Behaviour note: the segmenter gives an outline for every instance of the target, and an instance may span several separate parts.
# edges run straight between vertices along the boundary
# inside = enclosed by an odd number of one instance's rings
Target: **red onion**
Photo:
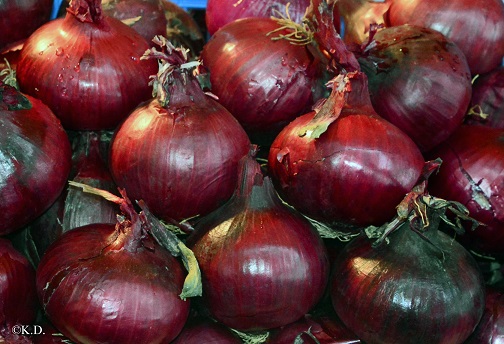
[[[370,103],[367,87],[367,79],[363,73],[354,72],[346,75],[341,75],[331,81],[332,92],[329,98],[312,111],[298,118],[285,127],[274,141],[269,152],[268,165],[280,193],[285,201],[307,216],[330,225],[356,225],[381,224],[394,215],[395,208],[402,198],[415,184],[420,175],[424,162],[422,155],[413,141],[395,126],[376,115]]]
[[[411,137],[424,153],[444,141],[463,122],[471,97],[471,81],[470,72],[463,54],[455,44],[436,31],[411,25],[403,25],[379,30],[365,50],[364,55],[359,61],[369,80],[369,89],[373,106],[378,114],[398,127]]]
[[[487,287],[486,292],[486,296],[485,309],[481,320],[475,330],[464,344],[500,344],[504,339],[504,294],[496,290]]]
[[[480,124],[492,127],[504,129],[504,66],[501,66],[484,75],[481,75],[474,81],[473,86],[471,102],[469,114],[471,115],[466,118],[466,123],[473,124]]]
[[[187,12],[171,1],[165,0],[104,0],[102,3],[104,14],[111,16],[124,22],[139,33],[149,42],[157,35],[161,35],[165,36],[176,46],[183,46],[190,49],[193,56],[198,56],[204,44],[204,37],[194,18]]]
[[[66,129],[79,130],[92,130],[113,129],[123,119],[141,102],[151,97],[151,90],[148,84],[150,75],[155,73],[157,65],[154,61],[141,61],[140,57],[149,45],[136,31],[114,18],[103,15],[99,0],[73,0],[67,10],[66,16],[49,22],[30,36],[25,43],[17,67],[17,78],[22,91],[41,100],[51,108]]]
[[[153,239],[151,231],[152,220],[136,213],[123,190],[123,199],[110,199],[120,204],[123,215],[116,224],[92,224],[74,229],[63,234],[46,252],[37,269],[37,291],[45,312],[55,327],[71,340],[81,343],[167,343],[174,339],[180,332],[189,314],[190,302],[180,299],[184,277],[183,265]]]
[[[49,0],[7,0],[0,3],[0,27],[0,50],[9,45],[26,38],[42,25],[50,20],[53,1]]]
[[[426,191],[426,185],[424,181],[412,190],[398,207],[398,214],[392,221],[379,228],[369,227],[365,232],[371,237],[379,237],[375,242],[364,234],[352,240],[342,251],[334,265],[330,285],[332,304],[339,317],[347,327],[366,343],[423,343],[456,344],[463,343],[476,327],[483,313],[485,295],[483,278],[476,262],[470,253],[448,235],[437,229],[442,218],[447,221],[445,213],[449,210],[459,213],[467,220],[467,210],[458,204],[429,196]]]
[[[205,13],[205,20],[208,31],[212,36],[218,29],[235,20],[248,17],[263,18],[277,17],[280,15],[289,15],[292,21],[298,23],[302,23],[307,9],[310,5],[310,0],[301,0],[292,2],[287,0],[244,0],[240,1],[230,0],[208,0]],[[340,31],[340,20],[337,7],[335,5],[334,10],[334,26]]]
[[[71,152],[69,140],[59,121],[47,106],[37,99],[19,92],[14,88],[0,82],[0,167],[0,223],[0,236],[10,233],[26,225],[44,212],[57,198],[64,188],[71,167]]]
[[[473,75],[487,73],[501,64],[504,53],[504,5],[501,0],[455,0],[449,1],[435,0],[431,1],[405,0],[370,1],[364,0],[342,0],[336,3],[345,21],[345,41],[360,43],[364,42],[369,31],[369,24],[378,23],[389,27],[407,24],[429,28],[440,32],[459,47],[466,57],[468,64]]]
[[[159,42],[164,51],[152,51],[145,56],[158,57],[163,65],[156,80],[158,96],[151,101],[140,106],[132,112],[117,130],[111,143],[110,156],[110,169],[116,183],[121,187],[125,187],[134,199],[143,199],[154,214],[163,220],[172,219],[180,220],[198,215],[204,215],[217,208],[231,196],[236,186],[238,165],[239,160],[248,153],[250,142],[244,130],[228,111],[212,98],[204,94],[197,81],[185,67],[185,52],[164,40]]]
[[[464,244],[482,254],[490,254],[503,255],[502,248],[504,244],[504,204],[502,200],[504,192],[504,130],[491,127],[463,125],[444,143],[428,154],[432,157],[440,157],[443,161],[439,173],[432,177],[429,189],[434,196],[459,202],[465,205],[469,210],[472,217],[485,224],[473,230],[468,230],[462,235],[458,237]]]
[[[201,343],[210,344],[241,344],[242,342],[238,336],[229,328],[209,318],[199,316],[188,320],[182,331],[176,339],[171,344],[203,344]]]
[[[202,60],[205,67],[209,69],[212,93],[218,96],[219,102],[235,116],[255,142],[258,135],[266,136],[271,133],[275,134],[289,122],[309,109],[315,100],[320,97],[318,83],[321,78],[321,61],[314,57],[306,44],[311,45],[309,41],[304,44],[292,44],[286,39],[278,39],[284,35],[292,34],[294,30],[283,28],[276,20],[269,18],[244,18],[232,22],[223,27],[210,38],[202,52]]]
[[[329,265],[326,249],[318,233],[306,219],[280,201],[269,178],[262,175],[259,164],[251,157],[244,157],[241,174],[242,183],[228,203],[196,222],[194,226],[194,231],[187,240],[188,245],[193,251],[199,263],[202,276],[203,293],[202,302],[213,318],[227,326],[242,331],[250,331],[270,329],[288,324],[302,317],[320,300],[326,287]]]
[[[12,332],[12,326],[17,325],[32,325],[35,319],[38,308],[38,303],[35,285],[35,270],[24,256],[14,248],[9,240],[4,238],[0,238],[0,320],[1,328],[6,328],[7,332]]]

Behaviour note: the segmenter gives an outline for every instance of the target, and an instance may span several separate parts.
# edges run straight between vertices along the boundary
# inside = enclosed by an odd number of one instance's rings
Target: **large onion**
[[[381,224],[394,215],[396,206],[402,198],[415,184],[421,172],[424,161],[420,151],[410,138],[396,127],[377,115],[370,104],[365,74],[359,73],[350,73],[336,78],[330,83],[333,89],[330,97],[321,105],[313,111],[299,117],[284,128],[274,141],[269,152],[268,164],[279,191],[286,201],[305,215],[332,225],[342,223],[354,225]]]
[[[143,104],[133,111],[117,130],[111,144],[110,153],[110,168],[115,181],[121,187],[125,187],[133,199],[143,199],[155,215],[165,220],[170,218],[180,220],[198,215],[204,215],[217,208],[231,196],[236,186],[237,180],[238,161],[248,153],[250,142],[242,127],[224,107],[204,93],[195,78],[182,65],[186,62],[184,50],[175,49],[167,40],[159,41],[164,50],[159,52],[151,51],[153,58],[159,57],[164,67],[160,68],[156,89],[158,96],[151,101]]]
[[[194,227],[194,231],[187,240],[200,264],[203,288],[202,301],[214,319],[232,328],[243,331],[263,330],[285,325],[297,320],[306,314],[320,300],[326,287],[329,265],[326,249],[319,235],[309,222],[297,212],[281,203],[269,178],[262,175],[259,164],[252,157],[244,157],[241,174],[242,178],[241,184],[230,201],[220,208],[199,220]]]
[[[502,248],[504,244],[504,204],[502,200],[504,196],[504,129],[500,129],[482,126],[463,125],[444,143],[430,153],[430,157],[440,157],[443,161],[439,173],[433,176],[429,187],[432,195],[460,202],[468,208],[472,217],[485,224],[473,230],[468,230],[458,238],[470,248],[484,254],[504,255]]]
[[[366,343],[407,343],[462,344],[474,330],[481,318],[484,310],[485,294],[483,278],[476,262],[470,253],[448,235],[437,229],[448,208],[466,216],[468,212],[459,205],[429,196],[426,192],[426,186],[423,182],[407,195],[398,208],[398,215],[389,223],[380,228],[370,227],[369,236],[376,231],[378,239],[375,243],[365,235],[358,236],[344,248],[334,265],[330,285],[332,303],[337,314],[347,327]]]
[[[71,152],[69,139],[60,122],[48,107],[39,100],[19,92],[14,88],[0,82],[0,231],[1,235],[10,233],[28,224],[50,207],[63,190],[71,168]]]
[[[150,234],[150,222],[136,213],[123,191],[124,198],[121,204],[122,215],[116,224],[92,224],[74,229],[63,234],[46,252],[37,269],[37,292],[45,312],[53,325],[72,341],[85,344],[106,343],[168,343],[179,334],[189,314],[190,302],[179,298],[184,280],[184,271],[181,263],[155,241]]]
[[[359,60],[363,71],[368,77],[372,104],[378,114],[398,127],[411,137],[424,153],[444,141],[463,121],[470,101],[472,88],[470,72],[464,55],[456,45],[435,30],[408,25],[401,25],[378,31]]]
[[[150,75],[155,74],[157,66],[155,61],[144,61],[139,58],[150,45],[136,31],[118,20],[102,14],[100,0],[75,0],[70,3],[66,16],[49,22],[30,36],[25,43],[17,67],[17,77],[21,90],[43,101],[59,117],[65,129],[80,130],[92,130],[113,129],[123,119],[141,102],[151,97],[151,90],[148,84]]]
[[[219,98],[219,102],[231,112],[239,121],[255,143],[260,143],[258,136],[276,135],[280,129],[296,117],[306,112],[320,95],[318,91],[318,82],[321,77],[321,64],[312,54],[306,45],[292,44],[286,39],[278,39],[280,36],[294,33],[289,29],[282,29],[278,22],[270,18],[242,18],[226,25],[213,35],[203,49],[202,58],[203,64],[210,72],[211,90]]]

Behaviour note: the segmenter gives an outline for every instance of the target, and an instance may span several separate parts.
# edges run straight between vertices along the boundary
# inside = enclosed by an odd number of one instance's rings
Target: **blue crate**
[[[206,9],[207,1],[208,0],[172,0],[170,1],[185,9]]]

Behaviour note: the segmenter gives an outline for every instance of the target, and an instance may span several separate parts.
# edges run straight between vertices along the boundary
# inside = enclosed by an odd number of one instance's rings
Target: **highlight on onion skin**
[[[0,327],[7,332],[12,332],[12,326],[17,325],[25,325],[34,323],[39,307],[35,286],[35,269],[23,255],[13,247],[11,242],[5,238],[0,238]]]
[[[504,66],[501,66],[485,74],[479,76],[473,83],[472,95],[470,108],[466,117],[465,123],[472,124],[478,124],[497,128],[504,129]]]
[[[367,228],[363,234],[353,239],[343,250],[334,264],[330,281],[331,300],[336,313],[347,327],[366,343],[447,343],[462,344],[474,330],[482,317],[485,301],[485,288],[482,274],[474,257],[461,245],[438,228],[441,221],[448,221],[444,214],[455,210],[463,219],[467,219],[468,210],[459,204],[431,197],[426,192],[426,183],[422,182],[409,192],[398,207],[398,215],[382,227]]]
[[[114,18],[102,15],[100,1],[96,0],[75,0],[70,4],[65,17],[53,20],[37,30],[26,40],[17,65],[17,78],[22,91],[43,101],[61,121],[65,129],[74,130],[96,130],[113,129],[141,102],[150,99],[152,90],[149,85],[149,76],[157,72],[157,64],[153,61],[145,61],[139,59],[149,46],[148,42],[133,29]],[[91,7],[96,15],[85,14]]]
[[[43,213],[58,197],[63,190],[71,167],[71,151],[69,139],[60,122],[49,108],[39,100],[28,95],[21,93],[14,88],[0,82],[0,145],[0,206],[0,234],[4,235],[18,230],[32,221]]]
[[[282,203],[276,194],[269,177],[263,177],[258,163],[251,158],[245,158],[240,174],[242,178],[239,187],[233,196],[226,204],[198,221],[194,226],[194,231],[187,240],[188,247],[192,249],[199,263],[201,269],[203,289],[202,301],[204,306],[213,318],[227,326],[240,331],[260,331],[285,325],[295,321],[311,310],[321,298],[326,287],[329,269],[328,256],[323,242],[311,223],[298,213]]]
[[[378,30],[358,61],[369,80],[369,88],[372,104],[378,114],[395,125],[413,139],[422,152],[426,152],[445,140],[463,121],[470,102],[472,89],[470,72],[464,55],[456,45],[435,30],[409,25],[403,25]]]
[[[435,196],[460,202],[468,208],[472,217],[484,224],[473,230],[466,230],[464,234],[457,236],[458,240],[468,247],[481,254],[503,256],[502,248],[504,244],[504,208],[502,202],[504,187],[504,129],[493,128],[477,125],[462,125],[448,140],[429,153],[430,157],[440,157],[443,161],[438,174],[432,176],[429,186],[431,194]]]
[[[378,225],[388,220],[395,212],[395,208],[402,198],[417,182],[424,164],[424,160],[418,148],[410,138],[395,126],[376,114],[370,103],[367,87],[367,80],[363,72],[349,76],[341,75],[334,81],[332,94],[320,108],[299,117],[286,126],[274,140],[269,152],[268,161],[269,170],[280,194],[284,200],[305,215],[321,222],[339,227],[343,225],[362,226],[373,224]],[[320,135],[313,135],[317,127],[326,128]],[[325,117],[319,117],[324,111],[329,115]]]

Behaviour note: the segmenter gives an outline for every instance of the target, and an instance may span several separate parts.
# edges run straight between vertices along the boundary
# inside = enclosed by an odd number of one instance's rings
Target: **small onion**
[[[464,55],[456,45],[435,30],[409,25],[403,25],[379,30],[374,36],[359,61],[369,80],[369,87],[372,104],[378,114],[398,127],[411,137],[424,153],[444,141],[463,122],[471,97],[472,88],[470,72]]]
[[[333,307],[344,324],[366,343],[407,343],[462,344],[475,329],[483,314],[485,298],[484,282],[477,264],[472,255],[451,237],[437,229],[446,209],[455,209],[459,214],[467,211],[458,205],[431,197],[425,192],[426,186],[423,182],[407,195],[398,208],[398,214],[391,222],[376,230],[379,239],[374,242],[364,234],[354,239],[342,251],[334,265],[330,282],[330,290]],[[366,232],[369,236],[374,237],[371,231]]]
[[[219,98],[219,102],[234,115],[254,141],[256,136],[275,135],[284,126],[296,117],[307,111],[320,96],[318,83],[321,78],[321,63],[312,54],[306,45],[293,44],[285,39],[277,39],[282,35],[292,34],[292,30],[284,28],[273,18],[242,18],[226,25],[216,32],[205,45],[201,55],[204,66],[209,70],[212,92]]]
[[[133,199],[142,199],[156,216],[164,220],[171,219],[179,220],[209,213],[230,198],[237,184],[238,161],[249,152],[250,141],[242,127],[224,107],[204,93],[197,81],[182,65],[187,62],[184,50],[174,47],[162,37],[159,37],[163,51],[149,51],[146,56],[158,57],[164,66],[160,70],[157,81],[157,97],[135,109],[116,131],[110,146],[110,170],[118,186],[126,188]]]
[[[71,167],[71,151],[69,139],[60,122],[49,108],[39,100],[19,92],[14,88],[0,82],[0,231],[0,235],[7,234],[19,229],[32,221],[52,205],[63,190]]]
[[[194,230],[187,240],[188,246],[193,250],[201,269],[203,289],[202,301],[213,318],[227,326],[242,331],[250,331],[263,330],[283,326],[299,319],[316,305],[325,291],[329,269],[329,263],[326,249],[318,233],[307,219],[280,201],[269,178],[262,175],[259,164],[251,157],[245,157],[242,162],[241,184],[229,202],[195,223]]]
[[[171,343],[174,344],[241,344],[242,342],[238,336],[230,329],[222,324],[215,321],[209,318],[201,316],[197,316],[188,320],[178,337]]]
[[[409,137],[396,127],[377,115],[371,105],[367,88],[367,79],[363,73],[354,72],[334,78],[331,82],[332,92],[329,98],[313,111],[299,117],[284,128],[274,141],[269,152],[268,166],[280,193],[285,201],[307,216],[330,225],[346,224],[359,226],[373,224],[381,224],[394,215],[396,206],[402,198],[417,182],[424,164],[424,160],[418,148]]]
[[[183,301],[180,297],[184,280],[184,271],[181,263],[150,236],[146,221],[136,212],[123,191],[121,208],[123,215],[116,224],[92,224],[74,229],[63,234],[46,252],[37,269],[36,283],[38,295],[44,310],[52,324],[72,341],[85,344],[104,343],[166,343],[174,339],[180,332],[189,314],[190,300]]]
[[[504,129],[504,66],[501,66],[483,75],[481,75],[474,81],[473,86],[471,102],[471,108],[469,112],[470,116],[466,117],[466,123],[471,124],[479,124],[492,127]]]
[[[38,303],[35,285],[35,271],[33,267],[23,255],[13,247],[10,241],[4,238],[0,238],[0,329],[5,327],[10,333],[13,325],[29,325],[33,324],[37,314],[38,307]]]
[[[429,188],[431,193],[435,196],[460,202],[468,208],[472,217],[484,224],[473,230],[468,230],[462,235],[458,237],[467,247],[484,254],[504,256],[504,204],[502,200],[504,196],[504,129],[492,128],[483,126],[463,125],[444,143],[429,153],[432,158],[441,158],[443,162],[438,173],[432,177]]]
[[[65,17],[56,19],[42,26],[27,39],[23,47],[17,66],[17,78],[22,91],[43,101],[61,121],[65,129],[78,130],[94,130],[113,129],[141,102],[151,97],[151,90],[148,84],[150,75],[156,72],[157,64],[153,61],[139,60],[143,53],[149,46],[148,42],[133,29],[116,19],[102,14],[100,0],[75,0],[70,3]]]

